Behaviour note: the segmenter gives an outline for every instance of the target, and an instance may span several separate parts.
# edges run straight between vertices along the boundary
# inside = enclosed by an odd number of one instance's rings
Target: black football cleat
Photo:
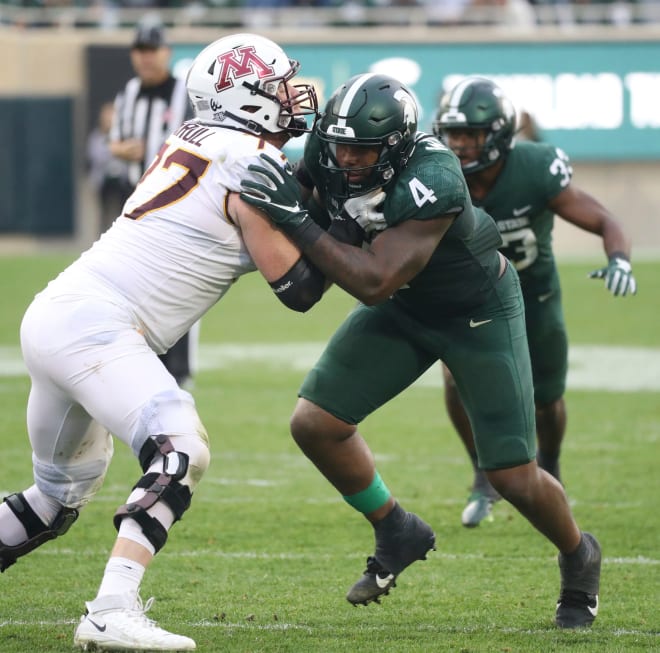
[[[561,590],[556,609],[555,623],[559,628],[571,629],[591,626],[596,617],[599,605],[598,599],[601,561],[601,548],[595,537],[588,533],[583,533],[580,545],[575,553],[568,556],[560,553],[558,558],[561,575]]]
[[[379,597],[388,594],[391,588],[396,587],[396,579],[401,572],[415,561],[425,559],[428,552],[435,549],[435,535],[431,527],[415,514],[406,512],[397,504],[391,513],[383,520],[375,525],[376,543],[375,555],[367,558],[367,568],[360,579],[351,587],[346,596],[347,600],[354,605],[366,605],[372,602],[379,602]]]

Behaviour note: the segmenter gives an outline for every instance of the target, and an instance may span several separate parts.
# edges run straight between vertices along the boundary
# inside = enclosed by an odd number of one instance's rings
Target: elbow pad
[[[290,309],[300,312],[305,312],[315,304],[322,296],[325,285],[325,278],[321,272],[302,256],[286,274],[276,281],[269,284],[280,301]]]

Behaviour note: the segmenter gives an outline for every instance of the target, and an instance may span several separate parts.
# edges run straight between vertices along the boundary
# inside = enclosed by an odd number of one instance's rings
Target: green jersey
[[[383,213],[388,226],[395,226],[407,220],[425,220],[452,213],[457,216],[424,269],[404,287],[395,292],[393,299],[414,317],[428,324],[433,324],[447,317],[463,314],[482,304],[490,297],[499,272],[497,249],[503,242],[492,219],[484,211],[474,207],[457,158],[447,147],[434,137],[419,132],[416,136],[416,144],[404,169],[382,188],[386,194]],[[319,160],[319,148],[316,135],[310,135],[305,151],[305,166],[329,213],[335,215],[341,211],[341,204],[327,193]]]
[[[478,202],[495,220],[503,240],[502,253],[513,262],[518,271],[524,293],[542,293],[552,289],[552,278],[556,269],[552,247],[552,231],[554,223],[554,213],[548,206],[548,202],[560,193],[571,182],[572,170],[568,156],[560,149],[548,144],[523,141],[516,144],[507,157],[505,164],[494,185],[482,201]]]

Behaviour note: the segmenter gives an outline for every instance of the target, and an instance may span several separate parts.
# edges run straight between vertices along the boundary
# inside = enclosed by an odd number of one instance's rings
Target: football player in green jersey
[[[572,171],[568,157],[562,150],[549,144],[521,141],[514,144],[515,116],[513,105],[498,86],[482,77],[468,77],[443,96],[432,129],[459,157],[473,203],[485,209],[495,220],[503,239],[501,250],[515,266],[519,274],[525,306],[527,336],[530,349],[534,387],[539,466],[560,480],[559,456],[566,425],[565,391],[568,362],[567,334],[562,310],[560,285],[552,245],[554,215],[602,238],[609,264],[589,276],[605,280],[606,287],[617,297],[637,292],[630,264],[630,241],[611,213],[594,198],[571,183]],[[445,381],[445,401],[450,418],[464,443],[473,463],[474,475],[472,490],[462,516],[462,525],[473,528],[490,515],[492,505],[499,497],[482,470],[469,421],[457,385],[447,367],[443,366]]]
[[[537,466],[532,375],[525,328],[522,296],[516,270],[497,249],[503,244],[493,219],[473,205],[457,157],[435,137],[417,131],[417,106],[409,91],[392,77],[370,73],[353,77],[335,91],[307,143],[300,180],[314,193],[315,201],[335,222],[344,222],[353,236],[342,243],[319,226],[303,206],[303,194],[292,170],[262,154],[264,164],[251,166],[254,178],[243,180],[241,198],[266,212],[328,278],[361,301],[333,336],[301,387],[290,427],[296,443],[353,508],[364,515],[374,526],[375,553],[367,559],[367,569],[346,596],[352,604],[366,604],[389,592],[399,574],[435,546],[435,535],[427,523],[398,504],[376,470],[372,453],[356,427],[363,419],[413,383],[438,360],[444,361],[453,373],[471,419],[481,462],[492,485],[559,549],[562,589],[555,619],[559,626],[569,628],[591,624],[596,614],[601,552],[593,535],[579,531],[561,484]]]

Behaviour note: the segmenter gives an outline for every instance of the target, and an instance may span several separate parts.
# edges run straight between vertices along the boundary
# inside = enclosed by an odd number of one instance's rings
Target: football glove
[[[388,225],[385,220],[382,208],[386,195],[381,189],[376,189],[369,193],[359,196],[347,199],[344,204],[342,212],[346,214],[360,225],[369,238],[373,237],[376,233],[385,229]],[[379,207],[382,211],[377,211]]]
[[[589,278],[604,279],[606,287],[614,296],[624,296],[628,293],[632,295],[636,293],[637,288],[635,279],[632,273],[632,268],[630,262],[621,254],[616,254],[610,257],[607,267],[592,271],[589,275]]]
[[[314,222],[302,205],[302,198],[299,185],[294,175],[292,166],[289,162],[283,167],[270,157],[262,153],[260,157],[264,164],[248,164],[248,170],[254,174],[253,179],[242,179],[240,196],[243,201],[265,212],[274,223],[299,243],[306,244],[309,238],[313,233],[314,241],[322,230]]]

